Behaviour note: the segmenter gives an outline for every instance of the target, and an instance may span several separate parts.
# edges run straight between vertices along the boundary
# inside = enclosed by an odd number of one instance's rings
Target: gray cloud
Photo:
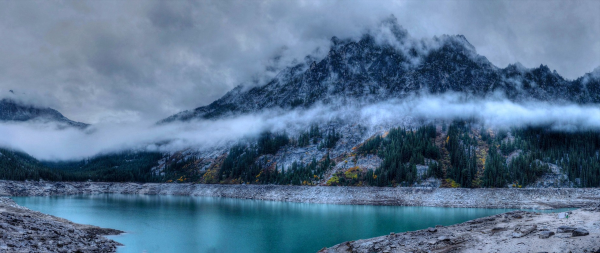
[[[351,1],[81,1],[50,2],[46,1],[10,1],[0,3],[0,56],[0,97],[11,96],[7,91],[11,89],[23,100],[57,109],[74,120],[92,123],[157,120],[179,111],[208,104],[241,82],[262,82],[294,59],[302,60],[306,54],[326,54],[331,36],[354,37],[393,13],[411,35],[418,38],[447,34],[464,34],[479,52],[499,67],[518,61],[529,68],[543,63],[568,78],[576,78],[600,65],[600,1],[594,1]]]

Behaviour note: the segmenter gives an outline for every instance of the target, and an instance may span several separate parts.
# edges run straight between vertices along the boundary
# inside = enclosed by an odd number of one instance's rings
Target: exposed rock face
[[[513,212],[486,217],[451,226],[403,233],[393,233],[389,235],[368,239],[342,243],[320,251],[324,253],[343,252],[352,252],[356,253],[367,252],[595,252],[600,251],[600,226],[594,223],[600,218],[600,212],[586,211],[581,209],[573,212],[572,219],[568,220],[557,218],[557,214],[553,213],[542,214],[520,211]],[[565,224],[578,224],[581,228],[575,229],[582,231],[582,237],[565,238],[551,237],[554,233],[548,230],[556,228]],[[513,236],[516,232],[520,236]]]
[[[0,252],[115,252],[120,243],[107,239],[101,235],[115,235],[123,232],[112,229],[106,229],[92,226],[73,223],[67,220],[33,211],[17,205],[15,202],[8,198],[0,197],[0,228],[2,232],[0,236]]]
[[[171,183],[167,184],[149,183],[145,184],[133,183],[101,183],[79,182],[34,182],[0,181],[0,196],[38,196],[116,193],[125,194],[172,195],[181,195],[218,197],[312,203],[369,205],[417,206],[462,207],[547,209],[569,207],[583,207],[598,203],[600,199],[600,189],[596,188],[574,189],[489,189],[441,188],[365,187],[298,186],[258,185],[228,185],[184,184]]]
[[[0,102],[0,121],[33,121],[45,123],[49,122],[56,123],[64,127],[87,128],[88,124],[73,121],[67,118],[57,111],[50,108],[40,108],[28,105],[24,105],[8,99],[2,99]]]
[[[526,187],[535,188],[569,188],[574,187],[574,183],[570,181],[567,174],[562,172],[562,168],[555,164],[550,163],[546,163],[539,161],[543,164],[547,164],[550,169],[549,172],[544,174],[533,183]]]

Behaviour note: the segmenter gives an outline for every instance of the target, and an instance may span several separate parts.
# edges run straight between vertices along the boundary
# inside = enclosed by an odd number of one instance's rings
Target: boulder
[[[589,232],[585,229],[582,228],[578,228],[572,231],[572,235],[573,237],[578,236],[585,236],[589,235]]]
[[[550,231],[541,231],[539,234],[539,238],[542,239],[546,239],[555,234],[554,232]]]
[[[523,237],[529,234],[537,229],[537,225],[528,225],[524,226],[520,226],[516,228],[514,233],[512,233],[512,237],[514,238],[518,238]]]
[[[446,236],[441,236],[437,238],[439,242],[440,241],[450,241],[450,238]]]
[[[557,233],[567,233],[572,232],[577,228],[573,227],[565,226],[560,226],[559,228],[558,226]]]

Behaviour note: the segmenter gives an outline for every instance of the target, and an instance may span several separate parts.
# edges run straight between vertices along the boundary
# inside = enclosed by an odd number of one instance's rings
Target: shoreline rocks
[[[600,211],[591,211],[580,209],[574,211],[568,220],[558,218],[557,213],[537,213],[522,211],[515,211],[472,220],[460,224],[434,229],[426,229],[402,233],[393,233],[389,235],[367,239],[341,243],[321,250],[320,253],[334,253],[351,252],[356,253],[379,252],[530,252],[600,252],[600,227],[595,222],[600,219]],[[563,237],[555,236],[551,230],[559,230],[559,228],[574,228],[571,232],[572,236]]]
[[[101,253],[116,252],[117,246],[122,246],[120,243],[106,238],[102,235],[117,235],[124,232],[118,230],[102,228],[94,226],[74,223],[64,219],[53,216],[40,213],[18,205],[11,199],[0,196],[0,229],[2,232],[0,236],[0,252],[96,252]]]
[[[129,194],[152,195],[173,195],[218,197],[309,203],[363,205],[416,206],[449,207],[484,208],[537,209],[547,209],[583,207],[600,202],[600,188],[520,189],[512,189],[504,188],[500,189],[430,188],[393,187],[349,187],[315,186],[248,185],[224,185],[161,183],[116,183],[94,182],[59,182],[5,181],[0,180],[0,196],[45,196],[87,194]]]

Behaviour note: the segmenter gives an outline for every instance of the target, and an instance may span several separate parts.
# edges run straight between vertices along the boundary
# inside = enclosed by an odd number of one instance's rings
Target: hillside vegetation
[[[579,132],[562,132],[532,127],[502,131],[488,129],[475,122],[455,121],[451,123],[429,124],[414,129],[394,128],[382,134],[377,134],[357,145],[349,152],[337,157],[331,157],[330,152],[334,152],[343,135],[333,128],[324,130],[315,125],[293,137],[284,132],[278,133],[265,132],[256,138],[240,141],[208,166],[201,167],[202,158],[177,153],[167,154],[144,152],[130,152],[99,156],[74,162],[41,162],[24,153],[0,148],[0,179],[13,180],[85,181],[184,182],[232,184],[256,184],[356,186],[412,186],[427,178],[440,178],[443,187],[462,187],[467,188],[490,187],[525,187],[551,171],[550,166],[561,168],[559,172],[565,174],[574,187],[598,187],[600,183],[600,133],[591,131]],[[286,165],[276,163],[277,159],[285,158],[287,151],[308,148],[310,145],[323,156],[294,161]],[[358,165],[341,169],[335,164],[369,157],[377,157],[381,163],[374,169]],[[428,166],[424,173],[417,172],[417,167]]]

